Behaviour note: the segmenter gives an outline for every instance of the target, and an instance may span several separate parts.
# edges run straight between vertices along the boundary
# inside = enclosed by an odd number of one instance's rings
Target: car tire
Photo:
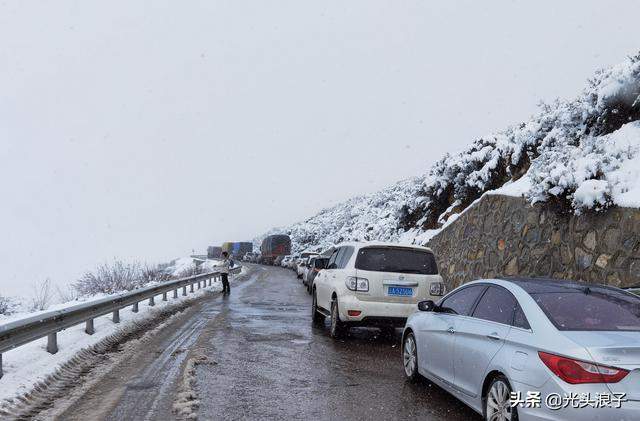
[[[345,334],[347,329],[345,324],[340,320],[339,315],[339,311],[338,302],[337,298],[333,298],[331,304],[331,314],[330,335],[332,338],[337,339],[342,338]]]
[[[486,394],[483,398],[483,412],[484,420],[507,421],[507,420],[514,421],[518,420],[517,408],[511,406],[510,397],[512,390],[507,378],[502,375],[497,375],[492,381],[487,390]]]
[[[412,332],[408,332],[404,337],[402,346],[403,364],[404,372],[407,379],[411,382],[416,382],[421,378],[418,368],[417,345],[414,334]]]
[[[312,295],[312,320],[313,324],[319,325],[324,323],[325,317],[324,315],[319,312],[317,305],[317,299],[315,291],[314,291]]]

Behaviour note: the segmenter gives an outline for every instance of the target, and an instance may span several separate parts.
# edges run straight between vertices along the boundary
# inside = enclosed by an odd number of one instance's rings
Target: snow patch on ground
[[[183,375],[173,407],[173,409],[177,416],[182,419],[197,419],[197,411],[200,402],[195,388],[196,384],[196,369],[197,365],[210,364],[208,365],[218,364],[214,361],[210,360],[202,352],[195,352],[193,356],[187,360]]]
[[[207,291],[221,291],[222,287],[220,281],[212,281],[212,286],[208,286],[186,296],[181,295],[176,299],[170,298],[167,302],[155,299],[155,306],[149,306],[147,301],[139,302],[139,313],[133,313],[130,307],[122,309],[120,313],[120,324],[113,324],[110,315],[94,319],[95,334],[89,335],[84,332],[84,323],[67,329],[58,333],[58,341],[59,351],[55,354],[49,354],[46,350],[47,339],[43,338],[3,353],[3,363],[4,375],[0,380],[0,401],[20,396],[29,391],[37,384],[56,371],[60,366],[74,357],[78,352],[91,346],[111,335],[147,318],[152,318],[164,309],[201,296]],[[21,318],[17,315],[10,317],[11,321]],[[79,304],[74,300],[73,305]],[[29,317],[36,313],[29,313]]]
[[[519,179],[515,181],[510,181],[506,183],[501,187],[497,189],[487,192],[487,194],[494,195],[500,195],[516,197],[524,197],[530,191],[532,184],[531,180],[526,173],[524,176]]]

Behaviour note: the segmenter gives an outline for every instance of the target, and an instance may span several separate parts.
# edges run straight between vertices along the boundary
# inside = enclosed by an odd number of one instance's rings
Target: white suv
[[[325,269],[320,271],[314,280],[312,288],[313,301],[312,314],[314,323],[322,323],[326,317],[331,317],[331,337],[340,337],[350,326],[374,326],[389,330],[404,326],[408,316],[417,310],[417,302],[435,298],[444,295],[444,285],[431,250],[424,247],[372,242],[360,243],[343,243],[335,247]]]

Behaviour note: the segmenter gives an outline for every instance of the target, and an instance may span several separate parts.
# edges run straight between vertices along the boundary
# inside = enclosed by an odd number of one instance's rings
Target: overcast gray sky
[[[58,283],[74,280],[81,272],[113,257],[160,262],[227,240],[248,240],[269,228],[294,222],[351,196],[378,189],[405,177],[421,174],[445,152],[459,150],[474,138],[529,117],[540,100],[575,96],[596,69],[616,63],[638,50],[640,2],[562,1],[240,1],[13,1],[0,2],[0,221],[0,293],[13,294],[48,276]]]

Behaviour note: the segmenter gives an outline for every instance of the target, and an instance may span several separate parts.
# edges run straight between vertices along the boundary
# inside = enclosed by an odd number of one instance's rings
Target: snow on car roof
[[[392,242],[370,241],[364,242],[346,242],[340,243],[334,246],[334,249],[341,246],[352,246],[357,249],[368,247],[386,247],[403,248],[424,250],[433,253],[431,249],[427,247],[416,245],[397,243]]]

